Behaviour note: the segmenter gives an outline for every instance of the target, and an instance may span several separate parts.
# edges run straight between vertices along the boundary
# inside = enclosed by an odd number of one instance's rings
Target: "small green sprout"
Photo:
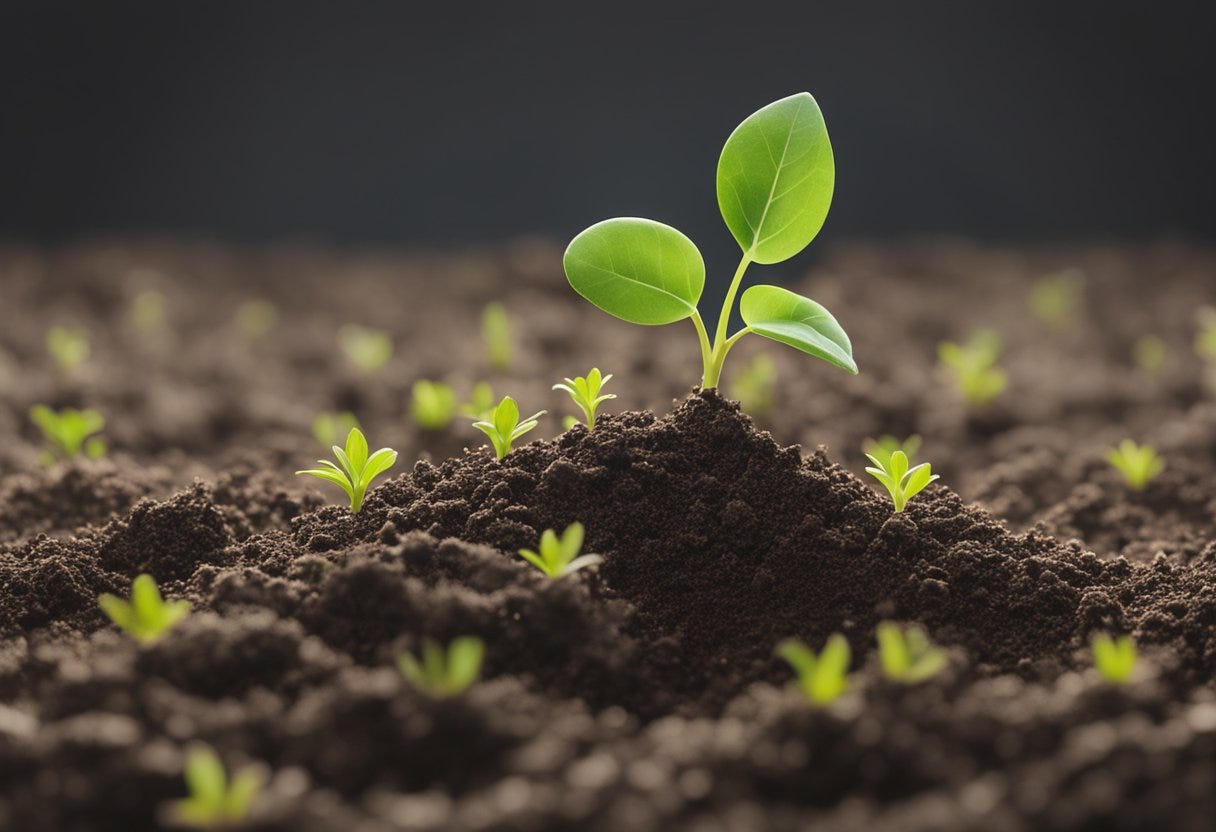
[[[910,462],[914,460],[922,445],[922,438],[914,433],[903,440],[888,434],[875,439],[867,439],[863,444],[862,451],[871,458],[877,458],[880,462],[880,467],[889,467],[891,457],[895,451],[902,451]]]
[[[466,416],[481,420],[487,420],[491,418],[495,407],[493,387],[488,383],[483,381],[476,383],[472,389],[470,399],[467,403],[461,406],[461,413]]]
[[[838,632],[829,637],[819,655],[796,639],[787,639],[779,644],[776,653],[794,668],[796,676],[791,685],[801,693],[812,703],[818,705],[829,704],[845,692],[848,685],[847,676],[851,660],[851,652],[847,639]]]
[[[726,354],[747,332],[778,341],[854,374],[858,373],[848,336],[830,313],[818,303],[775,285],[756,285],[745,290],[738,305],[745,326],[728,338],[728,326],[743,277],[750,263],[773,264],[793,258],[813,240],[822,227],[830,205],[835,179],[834,156],[821,110],[812,95],[804,91],[769,104],[745,119],[728,137],[718,160],[715,190],[721,215],[743,252],[722,304],[712,343],[697,306],[705,284],[705,264],[696,245],[678,230],[653,220],[629,217],[609,219],[588,227],[570,242],[562,262],[572,289],[601,310],[636,325],[665,325],[688,319],[696,330],[703,364],[702,389],[717,388]]]
[[[129,602],[109,593],[99,595],[98,603],[104,613],[116,624],[137,641],[149,645],[158,640],[172,627],[187,615],[190,609],[189,601],[182,600],[165,602],[154,580],[149,574],[140,574],[132,584]]]
[[[876,629],[880,660],[884,674],[890,679],[909,685],[920,683],[932,677],[945,667],[948,658],[943,651],[934,646],[922,628],[914,626],[905,630],[890,622],[881,622]]]
[[[1123,475],[1126,486],[1135,491],[1142,491],[1147,484],[1164,470],[1165,464],[1151,445],[1139,445],[1131,439],[1123,439],[1117,448],[1110,449],[1106,456],[1107,461]]]
[[[520,421],[518,406],[512,397],[506,395],[487,418],[472,424],[488,436],[496,452],[497,459],[501,460],[511,451],[513,442],[537,427],[539,417],[547,412],[542,410]]]
[[[1032,289],[1030,299],[1030,308],[1036,318],[1049,327],[1059,330],[1066,329],[1075,316],[1084,286],[1084,275],[1079,269],[1069,268],[1057,273],[1043,277],[1036,281]]]
[[[519,555],[536,567],[551,579],[557,579],[599,563],[603,560],[599,555],[591,554],[579,556],[584,540],[584,527],[580,522],[574,522],[568,526],[559,538],[553,529],[548,529],[543,532],[539,542],[539,553],[529,549],[519,549]]]
[[[1155,373],[1164,365],[1168,357],[1168,348],[1166,344],[1160,337],[1151,334],[1142,336],[1136,340],[1133,346],[1133,358],[1139,367],[1149,373]]]
[[[338,335],[339,344],[349,361],[366,374],[372,374],[384,366],[393,356],[394,348],[391,336],[386,331],[351,324],[340,327]]]
[[[868,467],[864,470],[870,474],[884,486],[892,498],[895,512],[902,512],[910,498],[914,496],[939,477],[931,473],[930,463],[923,463],[910,468],[908,458],[903,450],[895,450],[885,464],[877,455],[866,454],[875,467]]]
[[[457,397],[452,387],[444,383],[425,380],[419,380],[413,384],[411,410],[413,418],[425,430],[442,430],[448,427],[456,414],[457,406]]]
[[[601,387],[612,378],[612,374],[602,375],[598,368],[592,368],[586,377],[565,378],[563,383],[553,385],[552,389],[565,391],[582,411],[585,417],[585,423],[589,431],[594,430],[596,410],[602,402],[616,398],[615,394],[600,394]]]
[[[260,299],[254,299],[243,302],[237,309],[234,318],[238,330],[247,338],[253,340],[261,339],[278,323],[279,313],[276,307],[268,301]]]
[[[1195,340],[1195,351],[1202,358],[1209,361],[1216,361],[1216,307],[1202,307],[1197,314],[1198,329]]]
[[[1131,679],[1137,663],[1137,650],[1134,642],[1128,634],[1114,637],[1106,633],[1096,633],[1091,640],[1091,650],[1095,667],[1106,681],[1119,685],[1127,683]]]
[[[68,459],[83,453],[87,458],[98,459],[105,455],[107,449],[105,441],[96,435],[105,427],[105,419],[97,410],[66,408],[55,411],[45,405],[38,404],[30,409],[30,418],[41,430],[48,446],[41,456],[44,464],[51,465],[58,459]]]
[[[165,324],[166,316],[166,298],[162,292],[155,290],[145,290],[138,293],[131,302],[130,315],[131,322],[138,330],[150,331],[162,328]]]
[[[338,412],[326,412],[319,412],[314,419],[311,426],[312,434],[320,445],[327,448],[337,444],[350,433],[352,429],[359,428],[360,424],[354,414],[348,411]]]
[[[769,355],[761,353],[755,356],[745,370],[734,379],[730,387],[730,396],[738,401],[744,411],[761,417],[771,411],[774,403],[777,377],[776,364]]]
[[[430,639],[424,640],[421,660],[407,652],[398,656],[397,663],[400,672],[413,687],[436,698],[445,698],[460,694],[477,680],[484,655],[484,645],[480,638],[469,636],[455,638],[445,650],[440,644]]]
[[[197,829],[213,829],[239,825],[248,818],[252,804],[262,789],[263,777],[256,767],[247,767],[240,770],[229,780],[225,767],[214,750],[204,744],[196,744],[187,751],[183,773],[190,797],[170,803],[170,813],[175,823]]]
[[[333,454],[338,459],[339,465],[327,460],[317,460],[324,468],[297,471],[296,475],[309,475],[338,485],[349,496],[351,513],[357,513],[361,510],[367,489],[375,478],[390,469],[396,462],[397,452],[388,448],[381,448],[369,456],[369,449],[365,437],[358,428],[352,428],[347,437],[344,450],[335,444],[332,448]]]
[[[46,346],[60,368],[65,375],[70,375],[90,356],[90,345],[88,331],[82,328],[71,328],[55,325],[46,332]]]
[[[1007,387],[1007,374],[996,365],[1002,350],[1002,342],[999,334],[990,330],[981,330],[974,333],[966,344],[943,342],[938,348],[939,360],[952,377],[957,387],[968,404],[977,407],[986,405]]]
[[[487,305],[482,313],[482,335],[488,351],[490,366],[495,370],[501,372],[506,371],[510,366],[512,355],[510,324],[506,310],[500,303],[495,302]]]

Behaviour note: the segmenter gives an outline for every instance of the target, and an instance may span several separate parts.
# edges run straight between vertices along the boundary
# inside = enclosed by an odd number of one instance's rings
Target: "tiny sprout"
[[[1210,361],[1216,361],[1216,307],[1202,307],[1197,314],[1198,331],[1195,340],[1195,351],[1200,357]]]
[[[1123,439],[1117,448],[1110,449],[1106,456],[1107,461],[1123,475],[1126,485],[1134,491],[1143,490],[1146,485],[1164,470],[1165,464],[1151,445],[1139,445],[1131,439]]]
[[[411,410],[414,420],[425,430],[443,430],[453,421],[457,408],[457,401],[455,392],[451,386],[441,382],[434,382],[427,380],[419,380],[413,384]]]
[[[1137,339],[1133,346],[1133,357],[1137,365],[1142,369],[1150,373],[1158,371],[1164,364],[1168,357],[1168,349],[1164,341],[1156,335],[1144,335]]]
[[[1000,335],[990,330],[981,330],[974,333],[965,345],[952,342],[944,342],[939,345],[938,353],[941,364],[947,369],[965,400],[973,406],[982,407],[1002,392],[1007,384],[1007,374],[996,365],[1001,353],[1002,345]]]
[[[1096,633],[1091,640],[1091,650],[1095,667],[1105,680],[1113,684],[1126,684],[1131,678],[1137,664],[1137,650],[1134,642],[1128,634],[1114,637],[1106,633]]]
[[[320,445],[328,448],[341,442],[344,437],[348,436],[351,430],[360,427],[359,423],[354,414],[348,411],[341,412],[321,412],[314,418],[311,428],[314,437]]]
[[[424,640],[421,660],[407,652],[398,656],[397,665],[403,676],[413,687],[436,698],[444,698],[460,694],[476,681],[484,657],[484,644],[479,638],[466,636],[457,638],[450,643],[446,650],[438,643],[430,639]]]
[[[914,434],[901,441],[897,437],[888,434],[875,439],[867,439],[863,444],[862,450],[866,455],[879,460],[882,468],[889,466],[891,456],[896,451],[903,451],[909,462],[914,460],[922,445],[922,438],[918,435]]]
[[[600,394],[601,387],[612,378],[612,374],[602,375],[598,368],[592,368],[585,377],[565,378],[563,383],[553,385],[552,389],[565,391],[583,412],[588,430],[594,430],[596,410],[602,402],[616,398],[615,394]]]
[[[165,602],[154,580],[149,574],[140,574],[132,584],[129,602],[109,593],[99,595],[98,603],[104,613],[116,624],[136,640],[145,644],[150,644],[160,639],[167,631],[188,614],[190,607],[189,601],[182,600]]]
[[[496,452],[497,459],[501,460],[511,451],[513,442],[538,426],[538,418],[547,411],[542,410],[520,421],[518,406],[512,397],[506,395],[486,418],[472,424],[488,436]]]
[[[559,538],[553,529],[548,529],[543,532],[539,542],[539,553],[529,549],[519,549],[519,555],[536,567],[551,579],[560,578],[601,562],[602,558],[598,555],[592,554],[579,556],[584,541],[584,527],[580,522],[574,522],[568,526]]]
[[[762,353],[756,355],[741,374],[732,381],[729,393],[732,398],[738,400],[743,410],[754,415],[761,416],[771,411],[774,403],[777,374],[775,363],[769,355]]]
[[[920,683],[936,675],[946,664],[946,654],[932,644],[922,628],[915,626],[903,629],[891,622],[881,622],[877,628],[877,638],[881,665],[884,673],[888,678],[909,685]]]
[[[506,310],[500,303],[495,302],[487,305],[482,313],[482,335],[487,347],[491,368],[501,372],[509,368],[512,356],[512,348],[509,319]]]
[[[296,475],[307,475],[328,481],[342,488],[350,499],[350,511],[357,514],[361,509],[366,492],[374,478],[391,468],[396,462],[397,452],[388,448],[381,448],[369,456],[368,443],[359,428],[352,428],[347,437],[344,450],[335,444],[332,448],[333,454],[339,460],[339,465],[327,460],[317,460],[324,468],[297,471]]]
[[[146,290],[138,293],[131,302],[130,316],[132,324],[138,329],[146,331],[158,329],[164,326],[166,317],[166,299],[162,292],[155,290]]]
[[[568,431],[572,429],[577,425],[580,424],[579,420],[575,417],[571,415],[566,415],[562,417],[562,426],[564,431]]]
[[[794,668],[796,677],[790,685],[801,693],[812,703],[818,705],[830,704],[847,690],[847,676],[851,659],[851,652],[848,642],[843,635],[836,633],[829,637],[822,651],[818,654],[796,639],[787,639],[779,644],[776,653]]]
[[[483,381],[475,384],[472,389],[469,402],[461,406],[461,414],[475,419],[486,420],[491,418],[495,406],[493,389],[489,383]]]
[[[255,767],[247,767],[240,770],[229,780],[225,767],[215,751],[206,745],[198,744],[187,750],[183,773],[190,797],[170,803],[170,813],[176,823],[198,829],[212,829],[242,824],[247,818],[252,804],[263,786],[263,777]]]
[[[51,327],[46,334],[46,346],[63,373],[69,375],[90,356],[90,346],[88,332],[82,328],[69,328],[57,325]]]
[[[104,418],[98,411],[91,409],[78,410],[73,408],[65,408],[57,412],[42,404],[31,407],[30,418],[40,429],[48,445],[42,456],[43,463],[50,465],[58,459],[68,459],[82,454],[91,459],[98,459],[105,455],[107,449],[104,440],[94,435],[101,431],[105,424]]]
[[[1072,268],[1043,277],[1036,281],[1031,291],[1030,302],[1031,311],[1041,322],[1050,327],[1059,330],[1066,329],[1076,312],[1084,286],[1084,275],[1079,269]]]
[[[393,342],[390,335],[384,331],[352,324],[341,326],[338,335],[339,344],[349,361],[366,374],[372,374],[385,365],[392,357],[394,350]]]
[[[269,301],[258,299],[242,302],[235,313],[236,326],[243,335],[254,340],[262,338],[277,324],[279,316],[277,308]]]
[[[902,512],[910,498],[914,496],[939,477],[931,473],[930,463],[922,463],[909,469],[909,460],[903,450],[895,450],[885,464],[877,455],[866,454],[876,467],[868,467],[864,470],[883,484],[892,498],[895,512]]]

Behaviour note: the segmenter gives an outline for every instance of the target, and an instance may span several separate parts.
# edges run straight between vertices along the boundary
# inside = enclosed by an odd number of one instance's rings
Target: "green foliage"
[[[139,330],[150,331],[164,327],[166,319],[166,299],[163,293],[155,290],[146,290],[138,293],[132,301],[130,312],[131,323]]]
[[[762,416],[771,411],[774,403],[777,375],[776,364],[769,355],[762,353],[756,355],[743,371],[732,380],[729,390],[730,397],[738,400],[743,410],[756,416]]]
[[[425,430],[443,430],[450,425],[457,411],[457,397],[452,387],[442,382],[435,382],[427,380],[419,380],[413,384],[411,410],[414,420]]]
[[[68,459],[82,454],[91,459],[97,459],[105,455],[107,449],[104,440],[96,436],[105,426],[105,419],[97,410],[66,408],[55,411],[45,405],[38,404],[30,409],[30,418],[40,429],[49,447],[42,454],[42,461],[49,466],[59,459]]]
[[[998,333],[990,330],[977,330],[966,343],[944,342],[939,345],[938,353],[941,364],[949,373],[967,403],[976,407],[982,407],[999,395],[1007,387],[1007,374],[996,365],[1002,350],[1002,342]]]
[[[518,406],[512,397],[506,396],[498,404],[487,419],[477,421],[473,425],[488,436],[500,461],[511,451],[513,442],[538,426],[538,418],[547,411],[542,410],[520,421]]]
[[[349,361],[366,374],[372,374],[384,366],[393,356],[394,348],[391,336],[385,331],[352,324],[341,326],[338,333],[339,345]]]
[[[1198,330],[1195,339],[1195,350],[1198,355],[1208,361],[1216,361],[1216,308],[1210,307],[1205,307],[1200,309],[1197,315]]]
[[[902,451],[910,463],[914,460],[922,445],[922,438],[914,433],[903,440],[888,434],[875,439],[867,439],[863,444],[862,451],[872,459],[877,458],[880,462],[880,467],[889,467],[891,456],[897,451]]]
[[[461,414],[479,420],[489,420],[492,416],[495,406],[493,387],[488,383],[483,381],[475,384],[472,389],[469,402],[461,406]]]
[[[519,555],[535,566],[551,579],[561,578],[582,569],[599,563],[602,559],[599,555],[591,554],[579,556],[584,540],[584,527],[580,522],[574,522],[568,526],[559,538],[553,529],[548,529],[543,532],[539,542],[539,552],[528,549],[519,549]]]
[[[650,219],[616,218],[594,224],[572,239],[563,258],[565,273],[575,291],[600,309],[623,320],[642,325],[663,325],[690,319],[697,333],[703,361],[702,388],[717,388],[725,356],[740,337],[751,332],[783,343],[856,374],[850,339],[828,311],[814,302],[775,286],[753,286],[744,293],[739,306],[745,326],[728,338],[727,329],[744,273],[751,263],[770,264],[790,259],[808,245],[823,225],[834,188],[834,159],[823,116],[813,96],[804,92],[776,101],[746,118],[727,139],[717,168],[717,196],[722,217],[742,249],[742,257],[725,296],[712,343],[697,306],[705,284],[705,266],[698,248],[678,230]]]
[[[1164,460],[1160,458],[1153,447],[1149,445],[1139,445],[1131,439],[1123,439],[1117,447],[1109,450],[1106,456],[1107,461],[1123,475],[1125,483],[1129,488],[1135,491],[1143,490],[1146,485],[1163,471],[1165,466]]]
[[[596,411],[602,402],[616,398],[615,394],[600,394],[601,387],[612,378],[612,374],[602,375],[598,368],[592,368],[586,377],[565,378],[563,383],[553,385],[552,389],[565,391],[583,412],[588,430],[594,430]]]
[[[1084,286],[1084,275],[1079,269],[1069,268],[1055,274],[1045,276],[1036,281],[1032,288],[1030,298],[1030,309],[1038,320],[1049,327],[1059,330],[1065,330],[1075,318]]]
[[[1137,663],[1137,650],[1134,642],[1130,636],[1122,635],[1115,638],[1106,633],[1096,633],[1091,640],[1091,648],[1094,665],[1105,680],[1113,684],[1125,684],[1131,679]]]
[[[279,320],[279,313],[276,307],[268,301],[260,299],[254,299],[243,302],[238,308],[235,314],[235,322],[238,329],[243,336],[251,340],[261,339],[273,329]]]
[[[884,486],[892,498],[895,512],[902,512],[910,498],[922,491],[927,485],[940,477],[931,473],[930,463],[923,463],[910,468],[908,458],[903,450],[894,450],[886,462],[876,455],[866,454],[874,466],[864,469]]]
[[[324,468],[296,471],[296,475],[307,475],[328,481],[342,488],[349,498],[351,513],[357,513],[361,510],[367,489],[375,478],[390,469],[397,461],[397,452],[388,448],[382,448],[369,455],[369,449],[365,437],[358,428],[352,428],[347,437],[344,449],[336,445],[331,448],[338,464],[325,460],[317,460]]]
[[[484,643],[476,637],[466,636],[454,639],[445,650],[440,644],[430,639],[424,640],[421,659],[407,652],[398,656],[397,663],[400,672],[413,687],[436,698],[444,698],[460,694],[477,680],[484,655]]]
[[[69,376],[90,356],[90,345],[88,331],[82,328],[71,328],[55,325],[46,332],[46,346],[63,373]]]
[[[172,627],[187,615],[191,606],[186,600],[164,601],[154,579],[149,574],[140,574],[132,584],[129,602],[109,593],[99,595],[98,603],[104,613],[117,625],[139,642],[149,644],[158,640]]]
[[[226,769],[215,751],[206,745],[198,744],[187,750],[183,773],[190,797],[172,802],[170,812],[175,823],[197,829],[214,829],[242,824],[248,818],[252,804],[262,789],[264,777],[252,766],[239,771],[229,780]]]
[[[1149,373],[1154,373],[1161,369],[1168,357],[1168,347],[1160,337],[1151,334],[1142,336],[1136,340],[1133,346],[1133,358],[1139,367]]]
[[[848,686],[847,677],[851,659],[851,652],[848,641],[839,633],[831,635],[819,655],[798,640],[788,639],[778,645],[776,653],[792,666],[796,675],[792,685],[812,703],[818,705],[829,704],[845,692]]]
[[[351,430],[360,427],[359,423],[354,414],[348,411],[341,412],[321,412],[314,418],[311,428],[313,436],[321,446],[328,448],[341,442],[344,437],[348,436]]]
[[[944,668],[947,662],[946,654],[932,644],[922,628],[915,626],[903,629],[891,622],[881,622],[877,628],[880,662],[884,673],[888,678],[909,685],[922,682],[934,676]]]
[[[499,372],[506,371],[510,366],[512,355],[510,324],[506,310],[500,303],[495,302],[487,305],[482,313],[482,336],[487,348],[491,367]]]

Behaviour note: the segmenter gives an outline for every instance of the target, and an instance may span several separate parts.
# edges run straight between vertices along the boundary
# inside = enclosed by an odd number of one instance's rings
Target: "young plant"
[[[588,430],[594,430],[596,410],[602,402],[616,398],[615,394],[600,394],[601,387],[612,378],[612,374],[602,375],[598,368],[592,368],[586,377],[565,378],[563,383],[553,385],[552,389],[565,391],[583,412]]]
[[[1096,633],[1091,640],[1091,650],[1095,667],[1106,681],[1119,685],[1127,683],[1132,677],[1137,661],[1137,652],[1135,644],[1131,637],[1127,635],[1113,637],[1106,633]]]
[[[229,780],[226,769],[215,751],[206,745],[198,744],[187,750],[183,773],[190,797],[170,803],[169,812],[174,823],[203,830],[239,825],[247,819],[253,802],[263,787],[263,777],[254,766],[241,769]]]
[[[446,650],[434,640],[426,639],[423,644],[421,660],[408,652],[398,655],[397,664],[400,672],[413,687],[436,698],[445,698],[462,693],[477,679],[484,656],[484,644],[479,638],[466,636],[457,638],[450,643]]]
[[[39,403],[30,409],[30,418],[40,429],[48,446],[41,456],[44,464],[51,465],[58,459],[68,459],[82,454],[91,459],[98,459],[105,455],[107,449],[104,440],[95,435],[104,429],[105,419],[98,411],[91,409],[78,410],[73,408],[67,408],[57,411]]]
[[[877,628],[880,661],[884,674],[890,679],[908,685],[918,684],[932,677],[945,667],[947,660],[946,654],[932,644],[922,628],[915,626],[903,629],[891,622],[881,622]]]
[[[172,627],[186,616],[191,608],[189,602],[184,600],[164,601],[152,575],[140,574],[132,584],[129,601],[108,593],[99,596],[98,603],[102,610],[112,621],[136,640],[144,644],[150,644],[158,640]]]
[[[738,400],[743,410],[757,416],[762,416],[771,411],[774,403],[777,374],[775,363],[769,355],[761,353],[755,356],[745,370],[732,381],[729,392],[731,397]]]
[[[425,380],[419,380],[413,384],[411,410],[414,420],[425,430],[443,430],[451,424],[457,409],[457,400],[455,392],[451,386],[444,383]]]
[[[361,427],[355,415],[347,410],[342,412],[320,412],[314,419],[311,427],[312,433],[317,442],[324,447],[331,447],[342,441],[343,437],[349,436],[350,430]]]
[[[477,421],[473,425],[488,436],[496,452],[497,459],[501,460],[511,451],[513,442],[537,427],[539,417],[547,412],[542,410],[520,421],[519,410],[513,398],[506,396],[497,405],[487,419]]]
[[[866,454],[875,466],[864,469],[884,486],[892,498],[895,512],[902,512],[910,498],[914,496],[939,477],[931,473],[930,463],[923,463],[910,468],[908,458],[904,451],[896,449],[885,463],[880,457],[872,454]]]
[[[902,451],[911,464],[922,445],[922,438],[918,435],[914,434],[901,441],[897,437],[888,434],[876,439],[867,439],[863,444],[862,450],[870,459],[879,459],[879,467],[889,468],[891,456],[897,451]]]
[[[46,332],[46,346],[60,368],[65,375],[70,375],[90,356],[90,346],[88,332],[81,328],[71,328],[55,325]]]
[[[973,333],[967,343],[943,342],[938,349],[939,359],[954,381],[967,403],[976,407],[983,407],[1003,391],[1007,384],[1007,374],[996,365],[1002,350],[1001,337],[991,330],[981,330]]]
[[[163,293],[155,290],[145,290],[138,293],[131,302],[130,315],[131,323],[138,329],[144,331],[154,331],[164,327],[166,319],[166,299]]]
[[[490,364],[493,369],[500,372],[506,371],[510,366],[512,355],[512,348],[509,319],[506,310],[500,303],[495,302],[487,305],[482,313],[482,336],[487,348]]]
[[[1164,365],[1168,357],[1168,347],[1160,337],[1151,334],[1142,336],[1136,340],[1133,346],[1133,358],[1139,367],[1149,373],[1155,373]]]
[[[551,579],[558,579],[587,567],[600,563],[602,559],[599,555],[591,554],[579,556],[584,540],[584,527],[580,522],[574,522],[568,526],[559,538],[553,529],[548,529],[543,532],[539,542],[539,552],[528,549],[519,549],[519,555],[535,566]]]
[[[829,210],[834,184],[834,158],[823,116],[815,99],[805,91],[771,103],[745,119],[728,137],[717,164],[716,195],[723,219],[743,252],[722,304],[712,342],[697,307],[705,282],[705,266],[699,250],[685,235],[668,225],[642,218],[614,218],[592,225],[573,239],[564,255],[564,269],[573,290],[603,311],[634,324],[663,325],[689,319],[696,331],[703,361],[702,389],[717,388],[725,356],[746,333],[755,333],[824,360],[851,373],[858,373],[848,336],[826,308],[805,297],[773,285],[754,285],[743,293],[739,306],[744,326],[728,338],[728,325],[744,274],[750,263],[771,264],[787,261],[805,248],[817,235]]]
[[[1122,474],[1126,485],[1134,491],[1142,491],[1147,484],[1164,470],[1165,465],[1164,460],[1160,458],[1153,447],[1149,445],[1139,445],[1131,439],[1125,439],[1120,442],[1119,446],[1108,451],[1105,459]]]
[[[340,346],[350,362],[366,374],[371,375],[384,366],[393,356],[394,348],[392,338],[387,332],[357,325],[344,325],[339,330],[338,336]]]
[[[352,428],[347,437],[344,449],[336,445],[331,448],[339,464],[326,460],[317,460],[323,468],[297,471],[296,475],[307,475],[328,481],[342,488],[349,498],[351,513],[357,513],[361,510],[367,489],[375,478],[390,469],[396,462],[397,452],[388,448],[381,448],[369,456],[369,449],[365,437],[358,428]]]
[[[797,675],[791,684],[812,703],[818,705],[829,704],[845,692],[848,686],[847,678],[851,657],[851,651],[847,640],[839,632],[829,637],[819,655],[798,640],[788,639],[779,644],[776,653],[791,665]]]
[[[491,418],[495,407],[493,388],[489,383],[483,381],[476,383],[472,389],[469,402],[461,406],[461,413],[466,416],[481,420],[487,420]]]
[[[256,299],[242,302],[235,314],[235,324],[243,336],[251,340],[257,340],[263,337],[277,324],[279,316],[278,310],[273,304],[265,300]]]
[[[1066,269],[1061,272],[1043,277],[1036,281],[1031,291],[1030,306],[1032,313],[1044,324],[1054,329],[1063,330],[1067,328],[1075,316],[1084,286],[1084,275],[1079,269]]]
[[[1195,351],[1202,358],[1209,361],[1216,361],[1216,307],[1202,307],[1197,314],[1198,330],[1195,339]]]

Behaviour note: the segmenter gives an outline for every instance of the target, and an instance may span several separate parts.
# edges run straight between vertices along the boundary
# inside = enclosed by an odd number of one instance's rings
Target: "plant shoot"
[[[91,459],[98,459],[105,455],[107,449],[105,441],[96,435],[105,427],[104,417],[96,410],[67,408],[55,411],[45,405],[38,404],[31,408],[29,416],[42,433],[47,445],[41,456],[43,463],[49,466],[58,460],[66,460],[82,454]]]
[[[446,698],[460,694],[473,684],[478,677],[484,656],[484,645],[480,638],[469,636],[455,638],[445,649],[437,642],[431,639],[424,640],[420,659],[407,652],[398,656],[397,665],[404,678],[416,689],[435,698]]]
[[[518,406],[512,397],[506,395],[494,409],[489,418],[475,422],[472,426],[484,432],[490,440],[495,451],[497,459],[501,460],[510,452],[515,441],[537,427],[539,417],[547,412],[542,410],[520,421]]]
[[[878,456],[866,454],[874,466],[864,469],[886,488],[892,499],[895,513],[902,512],[910,499],[939,477],[931,473],[930,463],[922,463],[910,468],[908,458],[903,450],[895,450],[885,464]]]
[[[996,366],[1002,352],[1002,341],[998,333],[990,330],[981,330],[974,333],[966,343],[944,342],[938,348],[939,360],[968,404],[975,407],[984,407],[1007,387],[1007,374]]]
[[[1106,633],[1096,633],[1091,640],[1091,650],[1094,664],[1101,676],[1109,683],[1119,685],[1125,684],[1130,681],[1136,668],[1138,656],[1135,644],[1129,635],[1112,636]]]
[[[1036,281],[1031,290],[1030,303],[1031,311],[1039,321],[1050,328],[1061,331],[1066,330],[1075,318],[1079,307],[1084,286],[1084,275],[1079,269],[1069,268],[1055,274],[1045,276]]]
[[[943,669],[947,662],[946,654],[934,646],[922,628],[915,626],[903,629],[891,622],[882,622],[876,627],[880,661],[885,676],[890,679],[908,685],[918,684],[931,678]]]
[[[338,337],[340,346],[349,361],[365,374],[370,375],[382,368],[393,356],[394,348],[392,338],[388,333],[381,330],[351,324],[340,327]]]
[[[252,804],[263,787],[263,778],[256,767],[246,767],[237,772],[230,781],[224,765],[214,750],[200,743],[187,751],[183,772],[189,793],[187,798],[173,802],[170,806],[170,815],[175,823],[195,829],[205,830],[238,825],[248,818]]]
[[[354,429],[360,427],[359,423],[355,416],[349,411],[342,412],[321,412],[314,418],[311,428],[314,437],[320,445],[327,448],[337,444]]]
[[[848,641],[838,632],[829,637],[824,647],[818,655],[799,640],[787,639],[779,644],[776,653],[794,669],[795,678],[790,685],[799,691],[810,702],[816,705],[827,705],[844,693],[848,686],[847,677],[851,659],[851,652]]]
[[[589,431],[594,430],[596,411],[602,402],[616,398],[615,394],[600,394],[602,387],[612,378],[612,374],[602,375],[598,368],[592,368],[585,377],[565,378],[563,383],[555,384],[552,389],[565,391],[584,414],[584,423]]]
[[[151,644],[160,639],[166,632],[187,615],[191,606],[186,600],[164,601],[152,575],[140,574],[132,584],[129,601],[108,593],[99,596],[98,603],[102,610],[112,621],[137,641],[144,644]]]
[[[1117,447],[1108,451],[1106,458],[1110,465],[1122,474],[1125,483],[1132,491],[1142,491],[1150,481],[1157,477],[1164,470],[1165,464],[1151,445],[1139,445],[1131,439],[1123,439]]]
[[[368,487],[375,478],[393,467],[397,458],[397,451],[387,448],[382,448],[369,455],[369,448],[363,433],[357,428],[352,428],[347,437],[344,449],[336,445],[331,448],[338,464],[328,460],[318,460],[322,468],[297,471],[296,475],[308,475],[330,482],[340,487],[349,497],[352,515],[360,512]]]
[[[914,460],[922,445],[922,438],[918,435],[914,434],[902,440],[890,434],[874,439],[867,439],[863,444],[862,452],[872,459],[877,459],[880,467],[885,468],[889,467],[891,457],[897,451],[902,451],[910,463]]]
[[[90,345],[88,332],[82,328],[72,328],[55,325],[46,332],[46,347],[64,375],[72,375],[75,371],[90,355]]]
[[[495,302],[487,305],[482,313],[482,336],[487,348],[490,366],[499,373],[509,369],[511,363],[512,351],[510,325],[506,309],[499,303]]]
[[[452,387],[442,382],[419,380],[412,385],[412,393],[411,412],[414,420],[422,429],[435,431],[447,428],[454,418],[457,410],[457,397]]]
[[[475,384],[472,389],[469,401],[461,406],[461,413],[468,417],[480,420],[489,420],[492,416],[495,406],[493,387],[489,383],[482,381]]]
[[[539,552],[528,549],[519,550],[520,555],[551,579],[561,578],[583,569],[600,563],[603,559],[597,554],[580,555],[584,539],[585,528],[580,522],[574,522],[568,526],[559,538],[553,529],[548,529],[543,532],[539,542]]]

